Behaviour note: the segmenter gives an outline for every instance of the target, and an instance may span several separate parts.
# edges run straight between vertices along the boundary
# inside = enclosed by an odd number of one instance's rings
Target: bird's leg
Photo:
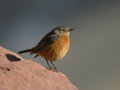
[[[54,71],[57,71],[57,69],[53,63],[52,61],[49,62],[52,64]]]
[[[52,69],[52,68],[49,63],[47,59],[45,59],[47,63],[48,67],[48,69]]]

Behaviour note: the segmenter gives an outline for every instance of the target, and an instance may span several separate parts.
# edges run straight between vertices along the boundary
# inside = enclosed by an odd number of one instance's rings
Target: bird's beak
[[[75,29],[69,29],[69,31],[73,31]]]

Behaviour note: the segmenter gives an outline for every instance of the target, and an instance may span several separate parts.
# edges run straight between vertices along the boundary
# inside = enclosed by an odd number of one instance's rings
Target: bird
[[[70,31],[73,31],[74,29],[66,27],[68,26],[63,26],[61,25],[59,26],[58,26],[53,29],[41,39],[41,41],[34,47],[30,49],[19,51],[21,52],[17,52],[20,54],[25,53],[30,53],[30,55],[35,54],[37,54],[33,57],[37,58],[36,57],[40,56],[44,58],[48,66],[48,69],[51,70],[57,71],[57,69],[53,62],[61,59],[65,56],[69,49],[70,44],[70,40],[69,37]],[[52,64],[52,68],[51,66]]]

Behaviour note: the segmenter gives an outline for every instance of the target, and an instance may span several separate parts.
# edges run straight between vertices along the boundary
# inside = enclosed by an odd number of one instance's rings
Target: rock
[[[0,90],[78,90],[75,86],[71,84],[71,83],[64,74],[63,74],[59,72],[55,72],[47,69],[41,65],[37,63],[32,61],[33,60],[25,60],[20,56],[10,51],[5,49],[1,46],[0,47]]]

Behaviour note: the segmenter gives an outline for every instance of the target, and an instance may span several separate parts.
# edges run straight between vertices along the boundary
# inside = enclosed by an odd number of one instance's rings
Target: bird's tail
[[[25,50],[18,52],[20,54],[30,52],[32,52],[32,49],[28,49],[26,50]]]

